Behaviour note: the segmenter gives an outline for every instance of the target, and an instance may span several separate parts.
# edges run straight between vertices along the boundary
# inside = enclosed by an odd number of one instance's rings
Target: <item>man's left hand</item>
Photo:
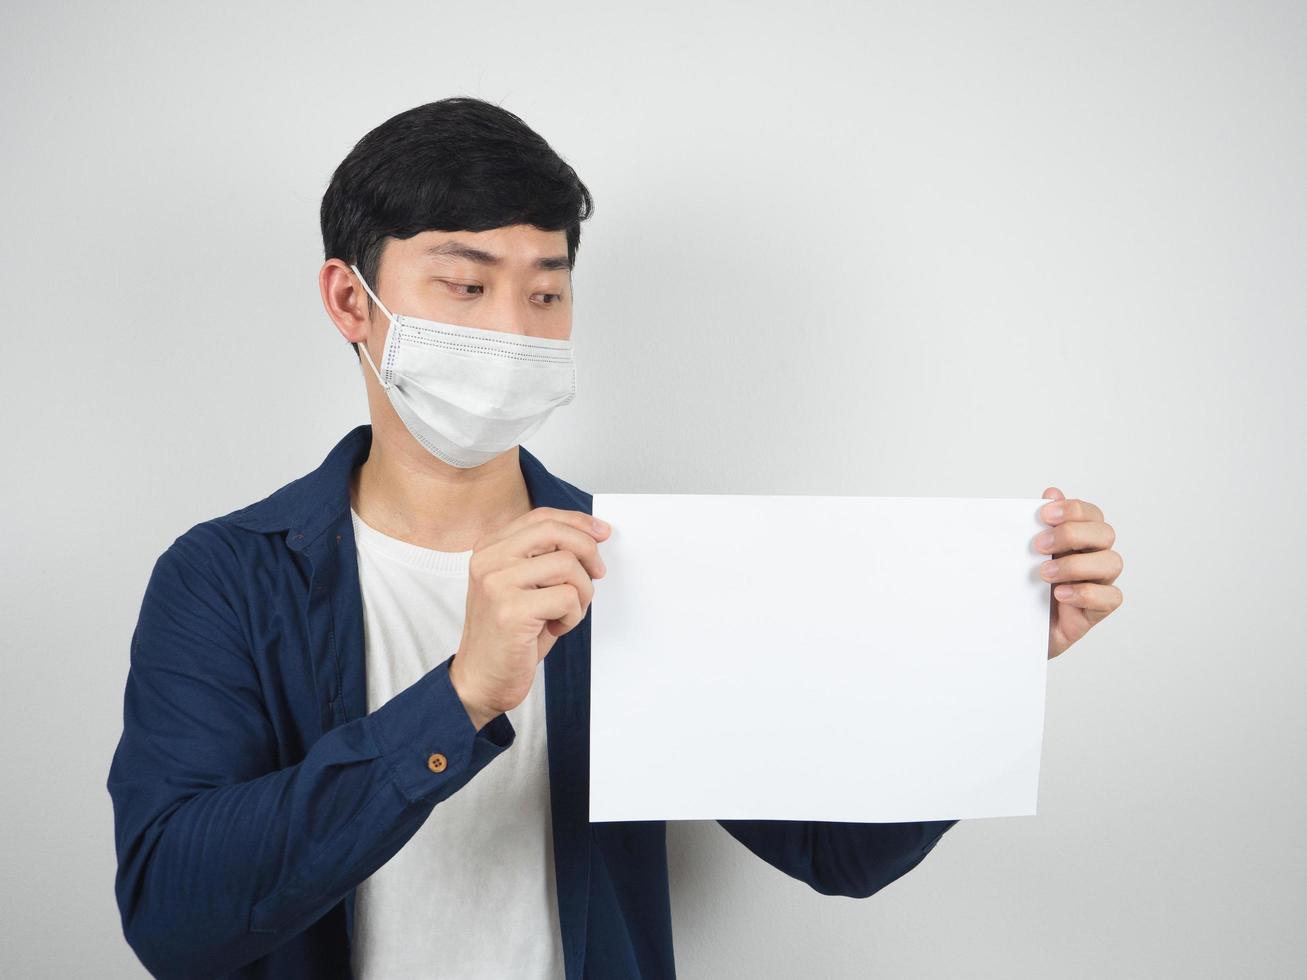
[[[1115,540],[1115,530],[1104,521],[1102,511],[1092,503],[1077,499],[1067,500],[1058,488],[1050,487],[1041,495],[1053,501],[1040,509],[1041,520],[1052,526],[1038,535],[1034,542],[1037,550],[1051,557],[1040,566],[1041,578],[1054,584],[1048,659],[1058,656],[1122,604],[1122,591],[1113,584],[1123,568],[1122,556],[1111,548]]]

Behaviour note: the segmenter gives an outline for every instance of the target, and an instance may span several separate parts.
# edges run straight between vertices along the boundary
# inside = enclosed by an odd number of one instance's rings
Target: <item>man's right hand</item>
[[[585,512],[539,506],[476,542],[469,563],[468,591],[463,632],[458,651],[449,666],[450,679],[477,730],[498,715],[520,704],[528,694],[539,664],[558,639],[583,620],[594,593],[593,579],[604,576],[606,569],[598,551],[598,541],[607,537],[612,528],[600,521],[601,530]]]

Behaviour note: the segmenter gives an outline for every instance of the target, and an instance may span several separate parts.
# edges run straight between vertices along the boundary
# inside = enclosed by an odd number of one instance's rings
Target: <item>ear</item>
[[[351,343],[366,343],[371,325],[369,318],[367,297],[355,275],[341,260],[333,258],[324,263],[319,274],[319,289],[324,308],[341,336]]]

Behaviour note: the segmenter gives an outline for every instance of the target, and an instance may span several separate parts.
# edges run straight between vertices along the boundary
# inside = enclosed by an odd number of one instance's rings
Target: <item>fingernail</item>
[[[1042,533],[1037,537],[1036,542],[1037,547],[1042,550],[1048,550],[1052,548],[1054,540],[1054,532],[1050,530]]]
[[[1053,520],[1061,519],[1063,515],[1063,506],[1060,504],[1056,504],[1046,508],[1045,513],[1046,519]]]
[[[1058,564],[1055,562],[1047,562],[1041,567],[1041,572],[1043,576],[1050,579],[1056,576],[1058,569]]]
[[[592,522],[595,530],[600,531],[607,531],[611,526],[604,520],[592,516]]]
[[[1054,591],[1056,596],[1061,599],[1067,599],[1072,597],[1074,593],[1074,589],[1068,585],[1059,585]]]

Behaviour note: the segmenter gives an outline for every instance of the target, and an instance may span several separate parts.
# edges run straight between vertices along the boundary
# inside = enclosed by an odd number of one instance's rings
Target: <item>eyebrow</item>
[[[426,248],[423,254],[427,256],[439,256],[450,255],[481,264],[495,266],[501,265],[503,261],[501,257],[458,241],[452,240]],[[543,270],[570,270],[570,264],[567,255],[542,257],[535,261],[534,267]]]

